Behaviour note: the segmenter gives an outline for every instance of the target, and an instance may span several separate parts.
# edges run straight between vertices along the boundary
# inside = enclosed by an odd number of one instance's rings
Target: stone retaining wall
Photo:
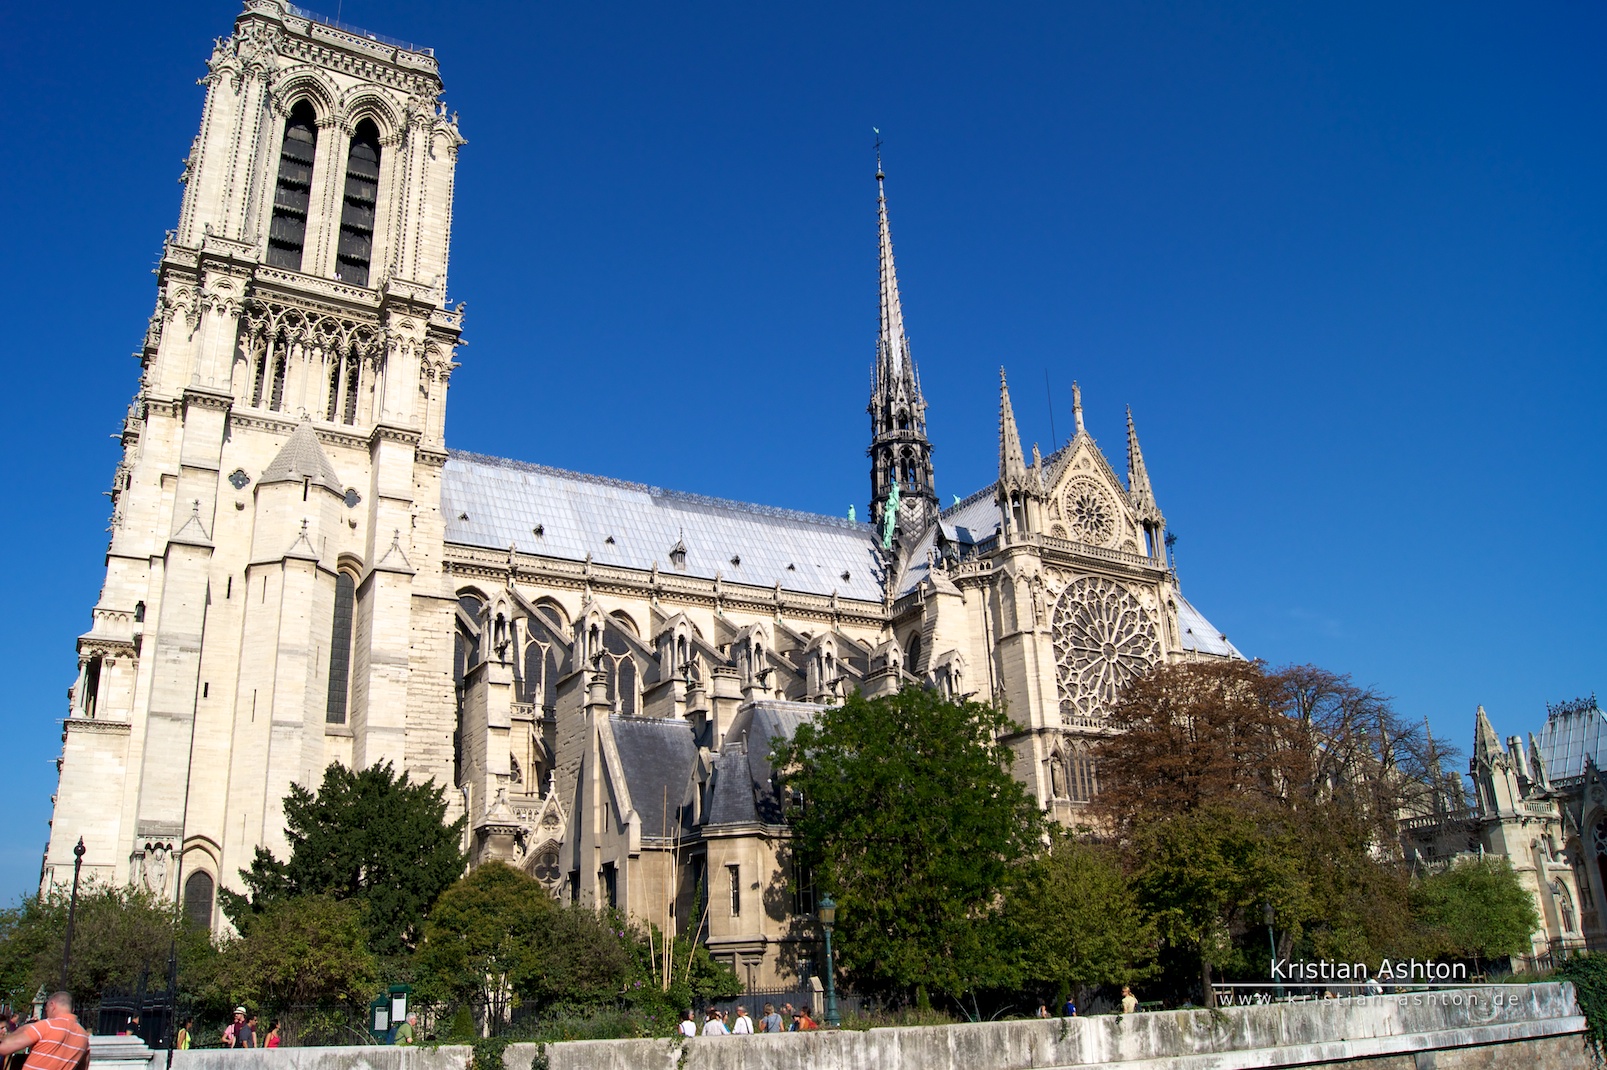
[[[468,1070],[474,1050],[469,1046],[405,1047],[375,1045],[342,1047],[285,1047],[274,1049],[231,1050],[227,1049],[196,1049],[173,1052],[172,1070]],[[156,1052],[149,1064],[150,1070],[166,1070],[167,1052]],[[528,1060],[524,1070],[529,1070]]]
[[[667,1040],[585,1041],[547,1045],[545,1052],[551,1070],[1036,1070],[1118,1063],[1123,1070],[1264,1070],[1277,1067],[1346,1065],[1354,1070],[1479,1070],[1498,1067],[1516,1070],[1572,1070],[1590,1065],[1583,1037],[1585,1027],[1571,983],[1518,985],[1206,1011],[1200,1010],[946,1026]],[[537,1045],[510,1045],[504,1056],[505,1070],[532,1070]]]

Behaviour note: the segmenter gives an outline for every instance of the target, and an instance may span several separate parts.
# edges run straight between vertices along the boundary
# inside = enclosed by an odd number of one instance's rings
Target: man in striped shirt
[[[45,1005],[45,1019],[28,1024],[0,1039],[0,1059],[26,1047],[30,1049],[23,1070],[87,1070],[89,1059],[89,1037],[73,1014],[71,995],[65,992],[57,992],[49,997]]]

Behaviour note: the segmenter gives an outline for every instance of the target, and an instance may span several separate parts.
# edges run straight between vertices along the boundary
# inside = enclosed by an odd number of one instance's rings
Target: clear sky
[[[1009,368],[1022,434],[1048,451],[1071,428],[1071,381],[1081,381],[1089,429],[1123,468],[1123,406],[1131,403],[1189,598],[1248,655],[1351,672],[1466,749],[1480,702],[1503,734],[1539,728],[1547,703],[1607,688],[1603,651],[1603,359],[1607,352],[1607,7],[1589,3],[1489,4],[486,4],[324,0],[345,22],[435,47],[468,144],[459,157],[451,294],[469,308],[448,414],[450,445],[727,497],[839,514],[868,497],[866,394],[877,321],[873,125],[881,128],[906,320],[926,388],[940,494],[966,495],[995,477],[997,367]],[[176,222],[181,164],[198,126],[204,62],[238,6],[218,3],[11,5],[0,22],[6,243],[0,268],[12,303],[4,434],[0,648],[9,698],[0,899],[36,883],[75,652],[102,578],[115,434],[134,389],[162,234]]]

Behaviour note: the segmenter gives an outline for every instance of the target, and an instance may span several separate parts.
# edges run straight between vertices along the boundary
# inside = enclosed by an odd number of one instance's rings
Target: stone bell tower
[[[448,306],[446,285],[455,162],[464,138],[442,105],[439,69],[431,50],[323,23],[280,0],[247,0],[230,37],[219,40],[206,67],[201,125],[186,162],[183,204],[158,268],[158,297],[140,354],[141,380],[122,429],[123,457],[116,470],[106,579],[79,651],[43,885],[70,880],[73,844],[84,837],[86,875],[135,882],[182,899],[191,918],[217,925],[216,886],[233,884],[258,845],[285,855],[282,801],[292,782],[315,787],[330,761],[362,767],[383,761],[450,785],[454,710],[451,667],[452,601],[443,587],[439,492],[447,389],[463,310]]]

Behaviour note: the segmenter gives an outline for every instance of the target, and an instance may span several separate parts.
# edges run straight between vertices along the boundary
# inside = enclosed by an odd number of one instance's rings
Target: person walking
[[[1124,1014],[1135,1014],[1138,1008],[1139,1002],[1129,986],[1125,985],[1122,988],[1121,1006]]]
[[[736,1017],[730,1030],[733,1035],[752,1035],[754,1031],[754,1024],[745,1007],[740,1005],[736,1009]]]
[[[693,1037],[697,1035],[697,1028],[694,1018],[694,1012],[690,1008],[682,1012],[681,1020],[678,1025],[678,1032],[681,1036],[688,1037]]]
[[[45,1003],[45,1019],[24,1025],[0,1039],[0,1058],[8,1057],[24,1048],[29,1049],[23,1070],[87,1070],[89,1063],[89,1037],[73,1013],[71,995],[63,991],[52,994]]]
[[[730,1031],[721,1018],[720,1012],[714,1008],[709,1008],[702,1031],[702,1036],[721,1036],[728,1035]]]
[[[395,1045],[410,1046],[416,1044],[417,1017],[416,1013],[410,1013],[396,1031],[393,1042]]]
[[[183,1022],[175,1037],[175,1050],[189,1050],[193,1043],[193,1029],[194,1021],[193,1017],[186,1017]]]
[[[247,1029],[246,1020],[246,1008],[238,1005],[234,1010],[232,1020],[229,1025],[225,1027],[222,1037],[224,1046],[231,1049],[245,1046],[243,1042],[244,1034]]]
[[[281,1023],[277,1020],[272,1020],[270,1029],[267,1035],[263,1046],[270,1049],[280,1047],[282,1043]]]

